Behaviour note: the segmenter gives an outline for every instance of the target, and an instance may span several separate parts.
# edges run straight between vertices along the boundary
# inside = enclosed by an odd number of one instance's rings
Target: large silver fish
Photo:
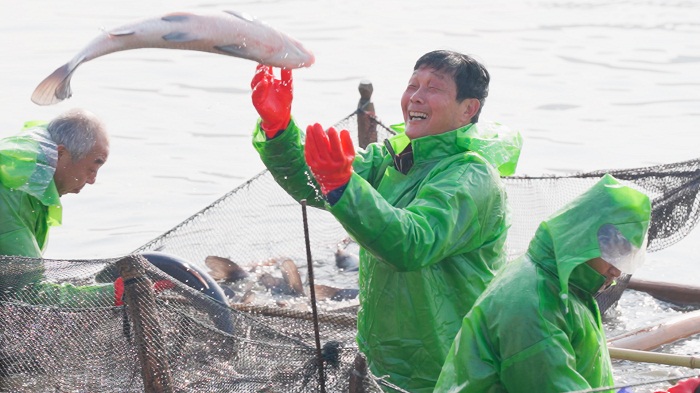
[[[82,63],[113,52],[142,48],[156,48],[194,50],[238,57],[255,61],[266,65],[290,69],[311,66],[315,60],[314,55],[300,43],[287,35],[248,15],[230,11],[222,11],[214,14],[196,14],[183,12],[173,13],[160,17],[141,21],[113,29],[99,36],[93,40],[69,62],[57,69],[37,86],[31,97],[32,101],[39,105],[51,105],[71,97],[70,79],[77,67]]]

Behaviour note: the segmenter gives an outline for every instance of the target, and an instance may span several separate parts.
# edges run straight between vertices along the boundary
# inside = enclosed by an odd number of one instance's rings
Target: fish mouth
[[[315,56],[312,52],[307,49],[299,42],[295,40],[292,40],[293,48],[297,51],[290,56],[296,57],[303,60],[298,64],[298,67],[309,67],[315,63]],[[289,53],[285,53],[284,57],[289,57],[290,55]]]

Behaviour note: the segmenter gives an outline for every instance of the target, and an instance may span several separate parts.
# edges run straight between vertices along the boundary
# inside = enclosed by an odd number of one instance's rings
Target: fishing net
[[[277,185],[266,170],[243,184],[172,229],[127,255],[101,260],[45,260],[0,256],[0,392],[133,392],[152,391],[175,392],[377,392],[391,383],[368,373],[355,342],[357,300],[318,300],[316,315],[308,298],[308,285],[304,297],[261,287],[262,276],[284,279],[280,261],[292,260],[308,284],[307,262],[310,253],[315,284],[338,289],[353,289],[357,284],[355,273],[338,270],[335,259],[340,251],[357,251],[357,246],[329,213],[312,207],[306,211]],[[664,249],[685,237],[698,221],[700,159],[686,162],[635,169],[602,171],[564,176],[504,178],[513,216],[508,245],[510,259],[524,252],[539,222],[595,183],[605,172],[648,193],[654,199],[649,251]],[[248,270],[250,275],[242,284],[222,284],[232,301],[228,305],[202,293],[187,282],[176,281],[174,287],[159,287],[157,283],[169,277],[138,254],[151,250],[177,256],[206,272],[208,257],[228,258]],[[360,110],[336,125],[357,134],[358,128],[371,128],[381,141],[392,131]],[[124,279],[124,305],[115,306],[111,282],[121,275]],[[304,211],[308,225],[309,255],[306,246]]]

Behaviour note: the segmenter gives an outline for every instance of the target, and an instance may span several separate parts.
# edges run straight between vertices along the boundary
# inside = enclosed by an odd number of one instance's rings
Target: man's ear
[[[468,98],[463,100],[462,104],[463,106],[463,110],[462,114],[463,118],[463,124],[467,124],[472,122],[473,117],[477,114],[480,108],[481,104],[479,100],[475,98]]]
[[[59,162],[71,159],[71,155],[64,145],[58,145],[57,148],[57,156],[58,162]]]

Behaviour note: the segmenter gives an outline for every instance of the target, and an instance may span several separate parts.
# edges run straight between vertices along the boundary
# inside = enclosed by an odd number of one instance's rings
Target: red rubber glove
[[[694,393],[700,391],[700,377],[696,377],[694,378],[686,379],[679,382],[675,385],[670,388],[666,391],[658,391],[654,393]]]
[[[326,133],[319,123],[307,127],[305,147],[305,159],[324,195],[348,183],[353,169],[352,165],[355,157],[355,150],[349,132],[343,129],[339,134],[332,126]]]
[[[123,303],[124,287],[123,279],[122,277],[118,277],[114,282],[114,296],[115,294],[114,306],[121,306],[125,303]]]
[[[114,306],[121,306],[125,303],[123,302],[124,288],[124,283],[122,277],[118,277],[114,282],[114,289],[115,297]],[[168,289],[174,288],[175,284],[168,280],[159,280],[153,283],[153,288],[156,294]]]
[[[293,96],[292,91],[292,75],[291,70],[285,69],[281,69],[281,79],[275,79],[273,73],[272,67],[260,64],[258,64],[255,75],[251,82],[252,94],[252,102],[262,120],[261,127],[265,133],[268,139],[274,138],[280,131],[285,129],[289,123],[291,115],[291,105]]]

